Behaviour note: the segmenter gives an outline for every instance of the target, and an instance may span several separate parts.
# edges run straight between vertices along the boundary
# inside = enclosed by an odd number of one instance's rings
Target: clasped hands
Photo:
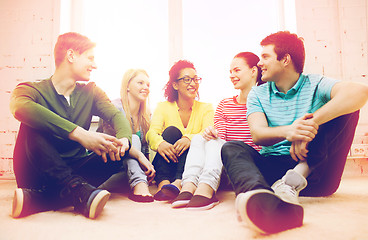
[[[178,162],[178,157],[186,150],[190,147],[190,143],[191,143],[190,139],[184,136],[174,144],[173,145],[165,141],[159,144],[157,152],[158,152],[169,164],[170,160],[174,162]],[[212,139],[216,139],[218,137],[218,133],[216,129],[212,126],[209,126],[204,130],[202,134],[203,138],[207,140],[208,141]]]
[[[318,124],[314,121],[312,113],[307,113],[302,117],[294,121],[289,127],[289,129],[286,134],[286,140],[291,142],[290,154],[292,158],[296,161],[302,161],[306,160],[308,149],[307,150],[308,145],[314,138],[317,133],[319,128]]]
[[[129,148],[129,141],[127,138],[123,138],[119,139],[115,138],[111,140],[106,140],[109,142],[106,146],[105,144],[105,149],[107,149],[107,151],[101,151],[101,155],[104,162],[106,163],[107,161],[107,155],[109,155],[111,161],[120,161],[122,156],[124,156],[126,152]]]
[[[157,151],[169,164],[171,159],[172,162],[178,163],[178,157],[180,157],[186,149],[187,150],[190,146],[191,140],[184,136],[182,138],[178,140],[173,144],[171,144],[165,141],[161,142],[158,147]]]
[[[70,139],[78,142],[84,147],[89,150],[95,152],[97,155],[102,156],[103,161],[107,163],[107,154],[112,161],[120,161],[121,159],[129,148],[129,140],[126,138],[117,139],[116,137],[107,134],[89,131],[86,130],[78,126],[78,127],[73,130],[69,135]]]
[[[218,137],[218,132],[215,127],[211,126],[208,127],[203,131],[202,136],[204,139],[208,141],[213,139],[217,139]]]

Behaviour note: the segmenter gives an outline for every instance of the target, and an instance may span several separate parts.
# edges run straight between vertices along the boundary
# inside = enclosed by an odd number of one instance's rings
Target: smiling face
[[[135,100],[139,102],[145,102],[150,92],[149,88],[150,86],[150,82],[148,76],[142,73],[139,73],[137,76],[132,79],[131,80],[128,85],[128,96],[135,99]]]
[[[267,81],[272,81],[277,82],[282,74],[284,70],[284,63],[283,65],[284,58],[277,60],[277,55],[274,50],[274,45],[268,45],[264,46],[262,51],[260,60],[258,64],[258,65],[261,69],[262,73],[262,80],[266,82]]]
[[[254,86],[256,83],[256,69],[250,68],[244,59],[240,58],[234,58],[231,63],[230,66],[230,79],[233,84],[235,89],[243,90],[244,89],[248,87],[249,85]]]
[[[187,98],[194,99],[198,96],[199,83],[194,83],[196,82],[192,81],[188,84],[183,81],[184,80],[180,80],[173,83],[173,88],[178,91],[178,97],[181,98]],[[178,78],[179,79],[186,77],[193,78],[197,77],[197,75],[195,70],[191,68],[185,68],[180,71]]]
[[[87,50],[81,54],[79,54],[76,52],[72,50],[68,50],[68,56],[70,60],[71,62],[72,60],[72,69],[73,77],[78,81],[89,81],[90,79],[90,74],[92,70],[97,68],[94,58],[94,48]]]

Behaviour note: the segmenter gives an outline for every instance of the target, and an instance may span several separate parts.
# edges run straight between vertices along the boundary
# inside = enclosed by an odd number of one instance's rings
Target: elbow
[[[254,139],[253,137],[253,141],[255,145],[257,145],[261,146],[265,145],[263,142],[258,139]]]
[[[264,136],[255,134],[252,134],[252,139],[254,143],[255,144],[261,146],[269,146],[274,144],[276,142],[274,142],[268,138]]]
[[[362,105],[359,106],[359,109],[365,105],[368,100],[368,85],[362,84],[359,89],[360,95],[358,102]],[[355,93],[355,95],[356,96],[358,96],[357,93]]]
[[[9,107],[10,109],[11,114],[18,120],[21,118],[23,117],[21,116],[27,115],[27,109],[29,109],[29,106],[28,106],[22,102],[17,100],[15,97],[12,97],[10,101]]]
[[[19,120],[19,118],[22,114],[23,110],[22,112],[21,108],[14,106],[11,105],[10,107],[10,111],[11,113],[14,117],[15,118],[18,120]]]
[[[368,99],[368,84],[358,83],[354,85],[354,88],[351,88],[351,92],[350,93],[354,95],[352,96],[361,96],[367,99]]]
[[[9,105],[11,114],[15,117],[16,112],[17,114],[18,108],[16,107],[16,103],[15,105],[14,101],[11,100],[10,104]]]
[[[368,97],[368,85],[364,85],[363,92],[363,94],[366,98],[367,101]]]
[[[262,142],[259,136],[256,135],[258,134],[251,133],[252,139],[254,143],[254,144],[258,145],[262,145]]]

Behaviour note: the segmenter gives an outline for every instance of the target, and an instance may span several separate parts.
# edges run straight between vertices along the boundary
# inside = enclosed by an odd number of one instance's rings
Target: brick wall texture
[[[54,66],[52,51],[59,29],[59,20],[60,0],[0,0],[0,7],[0,112],[0,175],[6,173],[12,173],[12,154],[19,124],[9,112],[9,100],[11,92],[19,82],[47,78],[52,74]],[[305,40],[307,54],[305,72],[325,74],[327,76],[347,81],[357,81],[366,82],[368,77],[368,31],[367,21],[368,0],[296,0],[297,31]],[[361,119],[358,127],[357,136],[359,143],[366,140],[360,140],[368,130],[367,106],[361,111]]]
[[[51,76],[54,66],[52,53],[53,47],[58,30],[57,23],[59,18],[55,12],[55,6],[58,6],[58,1],[50,0],[46,1],[40,0],[0,0],[0,51],[0,121],[0,175],[10,173],[12,173],[12,160],[13,150],[19,124],[13,117],[9,110],[9,101],[11,92],[18,83],[26,81],[32,81],[38,79],[42,79]]]

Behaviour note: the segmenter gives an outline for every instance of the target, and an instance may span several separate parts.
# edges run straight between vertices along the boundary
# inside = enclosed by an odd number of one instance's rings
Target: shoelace
[[[279,192],[285,193],[287,194],[291,194],[295,197],[297,197],[297,192],[295,187],[293,186],[287,185],[285,182],[281,181],[283,182],[279,182],[275,187],[275,189]]]
[[[73,179],[61,190],[60,195],[62,198],[66,197],[71,194],[72,190],[80,185],[84,185],[87,183],[84,183],[81,179],[77,178]]]

